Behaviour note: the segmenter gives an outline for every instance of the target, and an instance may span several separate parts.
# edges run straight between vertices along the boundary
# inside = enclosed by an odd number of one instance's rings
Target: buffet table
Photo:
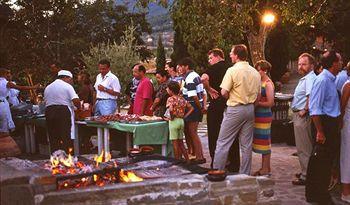
[[[17,116],[16,119],[19,119],[24,121],[24,131],[26,147],[26,152],[29,153],[34,153],[36,152],[36,148],[35,131],[35,127],[42,127],[46,129],[46,120],[44,116],[39,116],[41,117],[35,116],[31,117],[21,116]],[[74,146],[74,155],[77,156],[79,155],[79,140],[78,125],[86,125],[86,121],[75,121],[75,138],[73,142]],[[49,140],[48,136],[46,131],[46,135],[48,142]]]
[[[75,121],[75,125],[76,127],[75,131],[74,148],[74,155],[77,156],[79,155],[79,140],[78,125],[84,125],[89,127],[93,127],[97,128],[98,143],[98,153],[100,154],[104,148],[105,152],[110,152],[109,143],[110,136],[109,129],[115,129],[120,131],[127,132],[126,148],[129,149],[132,147],[136,148],[140,145],[161,145],[162,155],[165,156],[167,155],[168,147],[168,123],[165,121],[152,122],[140,123],[130,123],[112,122],[102,123],[90,121]],[[24,125],[24,130],[26,149],[26,153],[35,153],[36,151],[35,127],[41,127],[46,128],[46,120],[44,116],[17,116],[16,119],[23,121]],[[49,139],[47,135],[47,140]]]
[[[87,121],[87,126],[95,127],[97,128],[98,142],[98,153],[100,154],[103,148],[106,152],[110,151],[109,145],[109,141],[110,137],[109,129],[114,129],[122,131],[127,132],[126,146],[128,150],[132,147],[136,148],[140,145],[161,145],[162,149],[162,155],[165,156],[167,155],[168,135],[168,123],[165,121],[152,122],[140,123],[128,123],[114,122],[100,123],[91,121]],[[132,135],[129,134],[132,133]]]

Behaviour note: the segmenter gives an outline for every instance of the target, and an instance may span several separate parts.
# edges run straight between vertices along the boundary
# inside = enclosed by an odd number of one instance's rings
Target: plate
[[[206,177],[209,181],[216,182],[223,181],[225,180],[227,175],[226,174],[220,175],[208,175],[210,174],[206,175]]]

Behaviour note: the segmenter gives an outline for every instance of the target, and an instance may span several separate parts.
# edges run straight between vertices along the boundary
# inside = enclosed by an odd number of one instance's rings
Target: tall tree
[[[26,0],[18,0],[14,3],[6,2],[6,5],[16,4],[17,8],[12,10],[13,14],[4,30],[1,40],[6,43],[0,46],[6,53],[7,58],[2,61],[2,65],[11,68],[15,71],[25,68],[30,68],[36,73],[40,73],[37,77],[42,79],[44,73],[48,73],[47,64],[54,60],[63,62],[65,68],[70,68],[74,66],[75,56],[80,56],[81,52],[88,51],[91,45],[95,45],[105,42],[105,43],[114,41],[120,44],[123,33],[129,25],[133,24],[136,28],[134,33],[137,43],[142,41],[140,37],[142,32],[150,32],[151,28],[145,19],[145,13],[131,13],[125,6],[119,5],[115,5],[114,1],[99,0],[93,1],[69,0],[64,1],[60,0],[43,1],[37,0],[28,1]]]
[[[180,0],[176,0],[172,8],[173,18],[178,21],[184,40],[187,45],[189,53],[198,61],[203,61],[205,52],[209,49],[216,46],[224,48],[226,51],[233,44],[239,43],[247,41],[250,49],[250,53],[253,64],[257,61],[265,58],[264,50],[267,37],[271,27],[262,23],[262,17],[265,12],[272,11],[279,21],[283,23],[291,23],[300,26],[314,24],[318,22],[324,22],[328,13],[322,13],[323,9],[327,6],[329,0],[296,0],[292,3],[287,0],[256,0],[252,1],[224,0],[217,1],[207,0],[196,1]]]
[[[164,70],[166,61],[166,59],[164,47],[162,41],[161,33],[160,35],[159,33],[158,40],[157,48],[156,61],[156,66],[157,70]]]

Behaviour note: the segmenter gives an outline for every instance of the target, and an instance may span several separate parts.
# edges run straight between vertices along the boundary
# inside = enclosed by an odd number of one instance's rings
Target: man
[[[46,108],[45,112],[47,128],[49,137],[51,153],[59,149],[65,150],[68,154],[68,149],[73,147],[73,143],[71,139],[74,139],[74,106],[80,109],[80,101],[77,94],[72,86],[73,82],[73,76],[71,72],[66,70],[62,70],[58,72],[58,78],[52,83],[47,86],[44,92],[44,97],[46,104]]]
[[[8,100],[7,101],[8,95],[11,89],[24,90],[34,90],[39,88],[41,87],[37,85],[33,86],[23,86],[17,85],[12,82],[7,80],[7,78],[10,74],[10,70],[4,68],[0,68],[0,134],[3,133],[7,133],[7,134],[14,129],[15,129],[15,125],[13,121]]]
[[[221,126],[214,157],[214,168],[217,169],[223,170],[225,167],[229,150],[236,138],[239,137],[240,146],[242,155],[242,161],[240,167],[239,173],[249,175],[251,170],[252,147],[252,143],[254,131],[254,104],[258,99],[261,87],[261,78],[259,73],[247,62],[248,56],[248,52],[245,45],[240,44],[233,47],[230,53],[231,61],[236,64],[228,69],[220,86],[221,88],[221,95],[227,99],[227,107],[224,113],[224,117]]]
[[[299,81],[298,85],[295,89],[294,96],[291,106],[293,113],[293,119],[295,138],[296,146],[298,154],[301,169],[301,173],[296,175],[297,179],[291,182],[295,185],[305,185],[307,167],[308,163],[312,150],[313,146],[313,142],[311,130],[311,119],[308,113],[309,111],[309,97],[316,75],[313,70],[316,65],[316,62],[313,56],[307,53],[304,53],[299,56],[298,61],[298,73],[303,76]]]
[[[349,61],[346,67],[340,72],[339,73],[336,77],[335,83],[337,88],[338,93],[340,94],[343,86],[348,79],[350,79],[350,76],[347,74],[350,73],[350,61]]]
[[[119,79],[111,72],[110,67],[110,62],[107,60],[101,60],[98,65],[99,70],[100,74],[97,75],[96,80],[94,87],[96,91],[96,97],[95,108],[94,113],[95,111],[95,116],[108,115],[113,114],[116,112],[117,108],[117,99],[120,94],[121,87],[119,81]]]
[[[225,62],[224,58],[224,54],[222,50],[218,48],[208,51],[208,61],[210,65],[209,69],[202,75],[201,79],[205,89],[211,98],[207,114],[208,138],[208,142],[210,155],[212,159],[211,168],[213,167],[214,156],[215,152],[216,144],[218,137],[223,117],[223,114],[226,107],[226,100],[219,93],[220,89],[220,85],[225,74],[227,70],[230,66]],[[230,149],[229,158],[228,156],[229,165],[228,170],[232,172],[238,172],[240,164],[239,142],[237,138]]]
[[[318,202],[324,204],[332,201],[328,191],[328,188],[331,177],[331,172],[333,160],[337,158],[338,146],[339,117],[340,115],[340,104],[335,83],[336,76],[341,68],[341,55],[332,51],[327,51],[321,58],[322,67],[325,69],[317,76],[310,94],[310,115],[316,128],[316,141],[321,148],[326,150],[317,158],[323,162],[317,167],[309,167],[308,172],[308,178],[311,177],[313,181],[317,182],[317,187],[313,187],[313,191],[314,195],[307,195],[307,202]],[[310,190],[310,184],[308,181],[306,185],[306,190]]]
[[[151,107],[153,103],[153,86],[150,80],[150,79],[145,76],[146,72],[146,70],[144,66],[140,64],[136,64],[133,68],[133,75],[138,81],[139,79],[139,84],[136,91],[134,105],[133,110],[133,114],[144,115],[152,116],[153,114],[151,110]]]
[[[127,100],[130,105],[128,112],[128,114],[133,114],[133,108],[135,99],[136,91],[139,83],[139,79],[138,81],[134,76],[131,81],[128,85],[126,89],[125,93],[127,97]]]
[[[167,62],[165,66],[165,69],[168,73],[170,77],[169,76],[169,81],[174,81],[180,83],[181,83],[182,79],[182,77],[180,76],[178,76],[178,74],[176,70],[176,64],[171,61],[169,62]]]
[[[56,79],[59,71],[62,70],[60,64],[57,62],[51,62],[53,63],[49,64],[51,75],[53,79],[53,81]]]
[[[151,108],[151,109],[154,113],[155,116],[163,117],[165,113],[166,109],[166,103],[169,96],[169,95],[166,90],[169,80],[167,71],[163,70],[161,70],[156,72],[156,79],[158,83],[158,89],[155,96],[155,99]]]
[[[206,111],[203,100],[204,94],[204,88],[200,77],[194,70],[194,64],[191,58],[184,58],[178,63],[179,69],[180,74],[184,75],[184,84],[182,90],[183,97],[191,104],[194,110],[190,115],[185,118],[185,135],[186,141],[190,154],[194,154],[196,158],[193,163],[200,164],[205,163],[206,161],[203,155],[202,145],[197,132],[198,128],[198,125],[202,120],[203,115]]]

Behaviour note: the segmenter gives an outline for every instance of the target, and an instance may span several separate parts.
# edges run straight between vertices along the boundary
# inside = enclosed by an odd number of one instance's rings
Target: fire
[[[112,157],[111,156],[110,152],[104,152],[103,148],[102,151],[100,155],[95,155],[94,159],[96,163],[97,168],[99,164],[99,163],[106,162],[110,161]]]
[[[124,171],[123,169],[121,170],[120,171],[120,177],[123,182],[138,182],[143,181],[143,178],[141,178],[135,175],[136,174],[130,171]]]

